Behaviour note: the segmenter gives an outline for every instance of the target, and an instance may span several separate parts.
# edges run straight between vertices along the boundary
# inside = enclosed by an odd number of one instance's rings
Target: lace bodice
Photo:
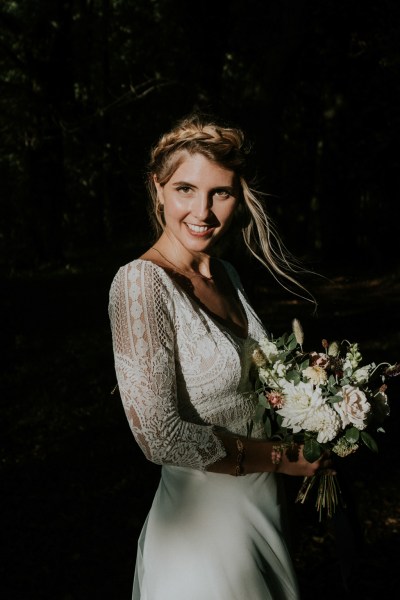
[[[248,337],[242,340],[217,321],[188,295],[162,268],[149,261],[138,259],[119,269],[111,286],[109,311],[112,330],[116,372],[121,397],[128,420],[136,440],[148,459],[156,463],[191,467],[204,470],[208,465],[225,456],[225,449],[212,429],[217,426],[236,434],[246,435],[248,422],[252,417],[257,402],[249,378],[252,346],[265,335],[262,325],[246,299],[236,272],[228,262],[224,264],[246,312],[248,323]],[[261,428],[254,428],[252,437],[262,437]]]

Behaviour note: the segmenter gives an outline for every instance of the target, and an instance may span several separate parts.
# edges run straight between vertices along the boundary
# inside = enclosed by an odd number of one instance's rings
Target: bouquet
[[[290,449],[302,443],[304,457],[310,462],[316,461],[323,453],[331,452],[340,457],[345,457],[357,451],[361,444],[376,452],[377,445],[371,432],[383,432],[382,423],[389,413],[386,379],[400,373],[400,364],[391,365],[387,363],[363,365],[358,345],[345,340],[341,342],[322,340],[322,351],[303,351],[304,334],[300,322],[294,318],[291,334],[285,334],[277,339],[264,339],[254,350],[252,356],[256,371],[255,389],[258,394],[258,404],[254,420],[263,423],[266,437],[278,443],[273,448],[273,455],[279,455],[285,449],[291,458]],[[316,505],[320,520],[324,510],[330,518],[334,513],[340,497],[340,488],[335,476],[321,473],[304,479],[296,501],[304,503],[316,481],[318,485]]]

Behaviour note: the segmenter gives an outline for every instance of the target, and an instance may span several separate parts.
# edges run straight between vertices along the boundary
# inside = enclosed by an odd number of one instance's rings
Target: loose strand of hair
[[[279,284],[287,291],[302,299],[312,303],[317,306],[316,298],[295,278],[291,276],[290,272],[294,273],[307,272],[306,270],[299,267],[297,262],[284,245],[278,234],[272,221],[267,216],[262,202],[256,194],[248,185],[244,178],[240,178],[247,207],[251,215],[250,223],[242,230],[243,238],[246,246],[254,257],[265,267]],[[285,285],[284,280],[290,281],[293,285],[304,293],[301,293]]]

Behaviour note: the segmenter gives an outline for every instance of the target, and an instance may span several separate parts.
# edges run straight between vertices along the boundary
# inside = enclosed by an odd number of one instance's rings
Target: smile
[[[187,223],[186,222],[187,227],[192,231],[195,233],[204,233],[213,228],[209,226],[199,226]]]

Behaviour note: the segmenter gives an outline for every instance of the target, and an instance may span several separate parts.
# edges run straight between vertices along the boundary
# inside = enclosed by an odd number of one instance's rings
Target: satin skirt
[[[132,600],[297,600],[299,596],[296,579],[282,527],[281,490],[277,477],[271,473],[252,474],[241,477],[204,472],[188,468],[169,466],[163,466],[160,483],[151,508],[139,539]]]

